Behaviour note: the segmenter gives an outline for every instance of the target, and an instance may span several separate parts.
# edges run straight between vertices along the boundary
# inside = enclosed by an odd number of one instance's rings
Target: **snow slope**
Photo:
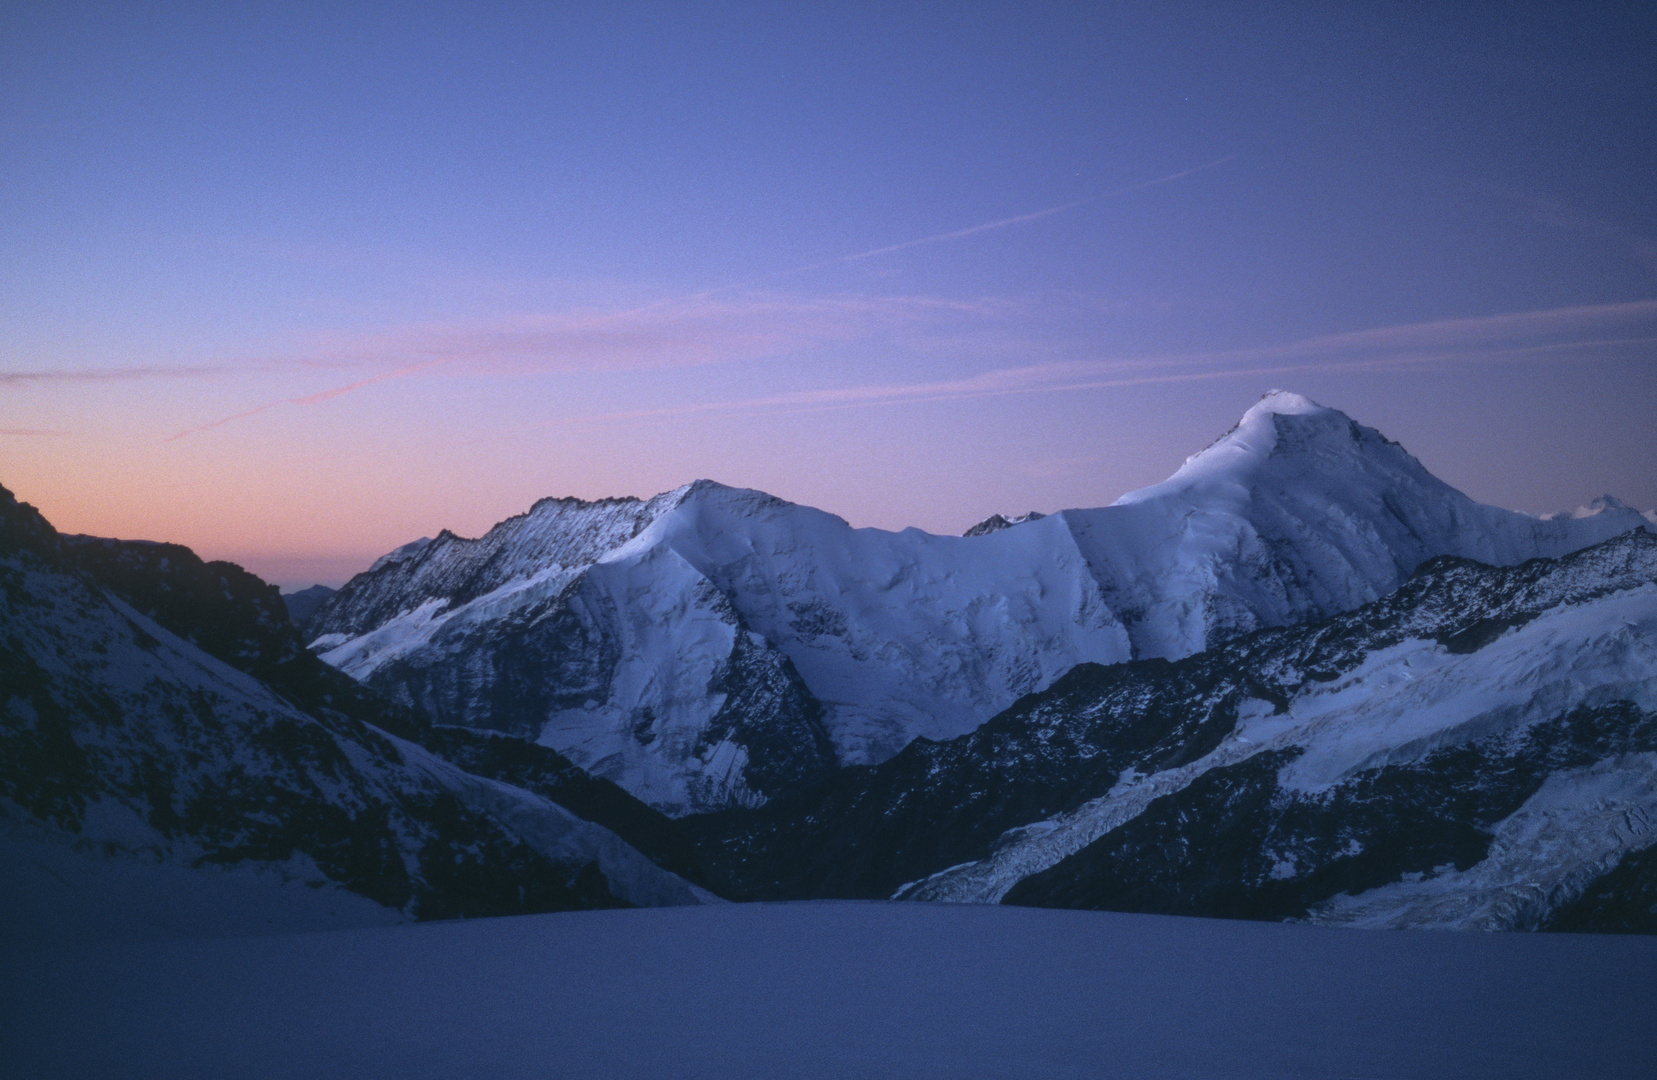
[[[408,921],[402,912],[340,887],[303,855],[281,862],[247,862],[226,866],[197,866],[144,847],[160,837],[144,836],[132,847],[50,826],[13,811],[0,820],[0,954],[44,946],[317,931],[391,925]]]
[[[1300,396],[1274,391],[1249,410],[1236,427],[1162,483],[1095,510],[1070,510],[964,538],[852,528],[836,516],[703,480],[649,500],[547,500],[474,541],[445,535],[407,547],[349,583],[313,619],[314,647],[339,668],[446,721],[535,736],[663,809],[676,812],[758,803],[838,763],[881,762],[917,737],[955,737],[1080,663],[1188,655],[1243,631],[1323,617],[1390,593],[1424,559],[1449,553],[1500,565],[1566,553],[1648,523],[1643,515],[1609,502],[1590,515],[1542,519],[1477,504],[1436,479],[1394,442]]]
[[[867,820],[884,807],[907,816],[890,830],[919,855],[912,819],[939,821],[958,836],[979,819],[972,792],[991,786],[1018,825],[976,842],[983,854],[900,887],[901,898],[1286,918],[1379,927],[1637,929],[1657,927],[1652,853],[1657,842],[1657,538],[1633,532],[1560,560],[1536,560],[1507,571],[1439,559],[1392,596],[1321,624],[1251,635],[1164,669],[1136,664],[1075,676],[969,737],[985,749],[933,747],[924,785],[919,760],[903,769],[908,781],[863,778],[864,795],[837,797]],[[1056,814],[1019,815],[1016,793],[1047,777],[1092,796]],[[751,826],[723,841],[732,854],[801,847]],[[817,823],[830,817],[824,803],[793,808],[798,821]],[[896,774],[910,750],[880,769]],[[893,843],[869,834],[862,849]]]
[[[1657,931],[1657,846],[1653,846],[1650,761],[1657,750],[1657,534],[1636,530],[1576,553],[1500,568],[1450,556],[1430,560],[1393,594],[1326,620],[1241,634],[1189,658],[1081,666],[953,741],[917,741],[878,766],[842,770],[822,783],[757,809],[686,818],[721,893],[739,899],[880,898],[1029,904],[1264,919],[1345,917],[1344,894],[1370,905],[1350,918],[1368,924]]]
[[[337,711],[306,713],[256,678],[180,637],[73,567],[80,539],[61,539],[37,513],[0,488],[0,807],[13,851],[55,846],[56,854],[29,860],[40,867],[78,853],[100,862],[75,873],[90,880],[126,873],[109,860],[171,868],[248,865],[243,884],[254,883],[261,869],[347,890],[413,918],[601,904],[700,903],[709,895],[657,866],[610,831],[533,792],[468,773],[421,747]],[[171,872],[130,874],[156,883]],[[266,623],[290,632],[267,611]],[[36,829],[16,836],[10,825]]]
[[[1636,1080],[1656,1075],[1657,938],[1554,935],[1361,934],[1301,926],[1000,907],[817,903],[569,913],[327,933],[0,952],[0,1072],[34,1078],[433,1078],[467,1077],[638,1080],[849,1078],[925,1080],[1298,1080],[1338,1078]]]
[[[1329,683],[1312,683],[1281,712],[1260,701],[1241,711],[1236,725],[1222,745],[1190,763],[1166,771],[1128,774],[1106,794],[1058,817],[1021,827],[1006,835],[988,858],[947,870],[901,890],[911,900],[997,903],[1021,880],[1051,867],[1143,814],[1154,800],[1174,795],[1218,769],[1293,752],[1274,772],[1282,790],[1314,797],[1366,771],[1423,761],[1439,750],[1480,741],[1512,739],[1529,727],[1579,709],[1624,702],[1646,712],[1657,712],[1657,584],[1547,613],[1469,655],[1456,655],[1435,639],[1413,639],[1369,655],[1361,665]],[[1583,788],[1579,781],[1550,778],[1534,798],[1558,804],[1561,790],[1577,790],[1583,801],[1573,812],[1583,828],[1556,827],[1550,844],[1531,838],[1521,859],[1492,852],[1486,874],[1505,858],[1516,867],[1505,878],[1533,883],[1576,878],[1579,886],[1607,871],[1624,854],[1657,842],[1651,823],[1606,831],[1597,820],[1657,814],[1651,753],[1609,756],[1582,774],[1621,778],[1603,791]],[[1423,926],[1400,893],[1376,897],[1377,924]],[[1522,921],[1481,920],[1471,905],[1454,917],[1440,913],[1425,924],[1475,928],[1526,929]],[[1361,922],[1354,906],[1339,900],[1328,918]],[[1432,890],[1449,891],[1449,882],[1440,880]],[[1536,813],[1529,803],[1514,818]],[[1566,889],[1553,902],[1576,894]]]

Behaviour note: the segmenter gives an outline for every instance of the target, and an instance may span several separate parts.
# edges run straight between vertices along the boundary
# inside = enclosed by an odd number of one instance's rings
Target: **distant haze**
[[[340,582],[390,548],[444,528],[472,536],[547,495],[651,495],[703,476],[828,509],[857,525],[958,532],[991,514],[1100,505],[1168,475],[1277,385],[1306,394],[1396,438],[1438,476],[1481,501],[1536,513],[1573,508],[1607,492],[1645,510],[1657,504],[1657,8],[1638,4],[1306,8],[1007,6],[964,14],[935,6],[838,4],[804,15],[758,5],[559,5],[373,12],[356,6],[7,4],[0,17],[0,481],[67,531],[177,541],[290,586]]]

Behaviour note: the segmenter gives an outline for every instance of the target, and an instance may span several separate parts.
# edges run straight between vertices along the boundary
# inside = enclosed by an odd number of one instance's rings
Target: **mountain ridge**
[[[1636,898],[1657,888],[1646,852],[1657,835],[1657,793],[1649,760],[1657,749],[1657,535],[1635,530],[1571,555],[1502,569],[1447,555],[1428,562],[1395,594],[1322,622],[1256,631],[1184,659],[1079,666],[1046,691],[1028,695],[972,733],[942,743],[919,739],[887,763],[850,769],[758,808],[686,818],[730,895],[746,899],[846,898],[1055,905],[1230,917],[1286,918],[1364,925],[1476,925],[1489,928],[1657,929],[1657,911],[1641,913]],[[1552,820],[1550,847],[1525,838]],[[1570,914],[1571,902],[1608,914]],[[1527,881],[1552,889],[1539,903]]]
[[[312,618],[312,647],[341,669],[443,720],[539,739],[672,814],[756,804],[838,766],[886,760],[915,737],[954,738],[1080,663],[1186,656],[1239,633],[1323,617],[1387,595],[1422,561],[1446,553],[1501,565],[1568,552],[1649,522],[1617,503],[1585,517],[1538,518],[1480,505],[1441,482],[1391,439],[1298,395],[1273,391],[1166,481],[1096,509],[1068,510],[968,538],[853,528],[836,516],[755,491],[700,480],[646,500],[543,500],[474,541],[436,540],[398,562],[354,578]],[[756,718],[742,732],[713,722],[748,685],[769,685],[779,723]]]
[[[31,859],[42,843],[73,864],[103,864],[119,880],[117,863],[172,868],[174,887],[203,867],[277,868],[273,888],[296,875],[312,888],[338,888],[420,919],[622,905],[702,902],[708,895],[660,866],[619,836],[619,829],[661,849],[663,818],[598,780],[559,774],[560,761],[520,762],[517,772],[530,788],[466,771],[417,743],[433,733],[422,715],[389,702],[318,660],[302,646],[276,588],[229,563],[203,561],[181,546],[59,535],[37,511],[0,488],[0,796],[4,857]],[[617,830],[576,814],[550,796],[566,795]]]

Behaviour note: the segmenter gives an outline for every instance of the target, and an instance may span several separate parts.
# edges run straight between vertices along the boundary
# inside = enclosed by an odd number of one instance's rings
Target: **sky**
[[[866,4],[587,4],[11,3],[0,22],[0,482],[65,531],[179,542],[290,587],[339,583],[394,546],[444,528],[472,536],[545,496],[649,496],[703,476],[827,509],[856,525],[958,532],[990,514],[1100,505],[1167,476],[1273,387],[1298,391],[1381,430],[1474,499],[1533,513],[1570,509],[1608,492],[1641,509],[1657,507],[1657,12],[1640,4]]]

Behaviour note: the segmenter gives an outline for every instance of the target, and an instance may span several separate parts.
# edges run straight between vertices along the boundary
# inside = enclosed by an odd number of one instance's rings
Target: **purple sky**
[[[239,5],[8,3],[0,16],[0,480],[66,530],[179,541],[290,586],[340,581],[389,547],[445,527],[473,535],[545,495],[649,495],[704,476],[820,506],[857,524],[957,531],[991,513],[1099,504],[1164,477],[1273,386],[1300,391],[1398,439],[1436,473],[1478,499],[1532,512],[1570,508],[1608,491],[1644,509],[1657,503],[1657,16],[1649,5],[1056,5],[834,5],[803,15],[757,5]]]

